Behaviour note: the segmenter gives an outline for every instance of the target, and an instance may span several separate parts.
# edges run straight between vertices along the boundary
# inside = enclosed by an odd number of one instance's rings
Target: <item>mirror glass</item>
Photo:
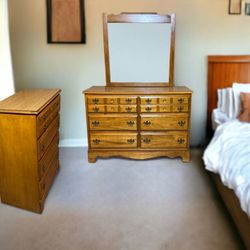
[[[111,82],[116,83],[128,82],[149,83],[169,83],[169,77],[170,54],[171,42],[171,23],[108,23],[108,36],[110,68],[110,74]]]

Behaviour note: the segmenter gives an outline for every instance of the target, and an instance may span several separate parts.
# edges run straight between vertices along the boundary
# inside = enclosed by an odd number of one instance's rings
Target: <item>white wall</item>
[[[105,75],[102,33],[102,13],[117,13],[127,11],[143,11],[158,12],[162,14],[169,13],[176,13],[177,18],[176,35],[175,79],[176,85],[186,85],[194,91],[192,108],[191,145],[199,145],[204,141],[205,135],[206,113],[207,95],[206,97],[207,69],[206,56],[212,54],[250,54],[250,17],[243,15],[228,15],[228,0],[174,0],[89,0],[85,0],[86,25],[87,45],[52,45],[46,43],[46,1],[36,0],[9,0],[11,33],[11,37],[16,85],[17,90],[32,87],[60,87],[62,91],[61,134],[61,140],[83,140],[86,136],[85,111],[81,91],[93,85],[105,85]]]

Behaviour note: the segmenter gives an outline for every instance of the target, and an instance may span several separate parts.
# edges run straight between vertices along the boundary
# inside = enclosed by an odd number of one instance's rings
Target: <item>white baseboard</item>
[[[88,142],[87,139],[63,139],[59,141],[59,147],[86,147],[88,146]]]

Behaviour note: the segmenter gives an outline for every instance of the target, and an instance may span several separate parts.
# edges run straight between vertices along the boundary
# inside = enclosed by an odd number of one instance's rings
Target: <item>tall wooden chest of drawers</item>
[[[0,188],[1,201],[4,203],[39,213],[43,211],[45,199],[55,176],[59,168],[59,156],[58,152],[59,130],[60,89],[37,89],[33,90],[21,91],[0,102]]]
[[[136,159],[145,159],[163,156],[172,157],[181,157],[184,162],[189,160],[189,127],[192,91],[185,87],[107,87],[95,86],[84,91],[85,95],[88,135],[88,143],[89,147],[88,154],[89,162],[95,162],[97,157],[106,157],[117,156]]]

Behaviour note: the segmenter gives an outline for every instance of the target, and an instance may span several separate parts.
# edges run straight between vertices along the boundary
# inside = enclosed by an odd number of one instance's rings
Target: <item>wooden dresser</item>
[[[148,88],[134,87],[104,87],[99,86],[84,90],[86,104],[89,151],[88,152],[89,162],[95,162],[97,157],[103,157],[118,156],[136,159],[144,159],[162,156],[173,157],[181,157],[183,161],[189,161],[189,128],[191,99],[192,91],[185,87],[152,87]]]
[[[35,212],[40,213],[43,211],[45,199],[55,176],[59,168],[59,156],[58,152],[59,132],[60,89],[36,89],[34,90],[21,91],[0,102],[0,182],[1,186],[0,193],[2,202],[11,205]]]

